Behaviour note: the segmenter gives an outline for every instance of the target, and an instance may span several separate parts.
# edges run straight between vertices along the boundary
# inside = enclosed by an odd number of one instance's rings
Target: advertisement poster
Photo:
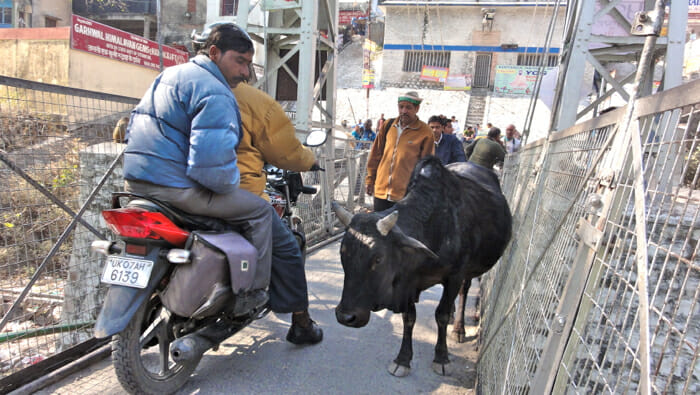
[[[157,70],[160,68],[158,43],[138,36],[73,14],[71,29],[71,48],[88,52],[97,55]],[[163,66],[168,67],[187,62],[189,53],[163,45]]]
[[[372,41],[366,38],[365,38],[363,46],[363,62],[362,83],[362,87],[365,88],[370,89],[374,88],[375,76],[375,72],[374,67],[372,64],[372,59],[376,53],[377,45]]]
[[[444,90],[449,91],[464,91],[471,90],[471,86],[472,76],[468,74],[460,74],[458,75],[448,75],[445,80],[444,85]]]
[[[439,82],[444,82],[447,77],[449,72],[449,68],[438,67],[432,66],[423,65],[420,77],[421,80],[425,80]]]
[[[494,92],[506,94],[525,95],[530,95],[533,91],[539,68],[532,66],[510,66],[500,65],[496,67],[496,72],[494,82]],[[543,78],[552,73],[556,73],[557,68],[552,67],[544,68],[544,73]]]

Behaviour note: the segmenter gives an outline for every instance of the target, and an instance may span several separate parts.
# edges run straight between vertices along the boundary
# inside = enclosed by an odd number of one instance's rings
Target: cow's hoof
[[[464,332],[452,332],[452,338],[455,342],[460,343],[464,343],[465,341],[466,336]]]
[[[445,364],[433,362],[432,367],[434,372],[439,375],[444,376],[449,376],[451,375],[451,371],[449,369],[451,365],[450,363],[445,363]]]
[[[388,369],[389,373],[396,377],[403,377],[407,376],[410,372],[410,367],[407,367],[399,365],[395,362],[391,362],[388,366]]]

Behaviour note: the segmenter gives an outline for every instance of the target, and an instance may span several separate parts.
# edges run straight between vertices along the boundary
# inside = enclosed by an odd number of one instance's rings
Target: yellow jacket
[[[245,83],[240,83],[233,91],[240,109],[243,134],[237,151],[240,176],[240,187],[264,198],[270,200],[264,190],[266,183],[266,175],[263,171],[263,163],[269,163],[280,168],[295,171],[308,171],[316,160],[312,151],[302,145],[295,135],[295,128],[280,105],[270,95]]]
[[[427,124],[419,120],[404,128],[399,139],[397,126],[398,120],[394,120],[386,133],[379,131],[370,151],[367,167],[366,185],[374,185],[374,196],[381,199],[387,199],[391,201],[397,201],[404,197],[411,174],[418,160],[426,156],[434,154],[435,144],[433,132]]]

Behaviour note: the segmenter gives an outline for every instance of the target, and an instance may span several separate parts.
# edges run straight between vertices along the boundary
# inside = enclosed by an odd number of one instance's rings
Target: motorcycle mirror
[[[322,146],[326,141],[327,135],[326,131],[322,130],[315,130],[308,134],[305,141],[304,145],[312,147]]]

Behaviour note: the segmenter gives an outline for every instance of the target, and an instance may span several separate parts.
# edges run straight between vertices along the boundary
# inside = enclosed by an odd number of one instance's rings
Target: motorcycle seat
[[[147,210],[161,212],[174,222],[178,226],[190,231],[195,230],[206,230],[221,231],[234,230],[234,228],[230,223],[218,218],[190,214],[167,203],[159,200],[152,197],[128,192],[118,192],[113,194],[113,203],[113,207],[119,207],[114,203],[114,199],[121,197],[127,197],[132,199],[126,204],[126,207],[138,207]]]

